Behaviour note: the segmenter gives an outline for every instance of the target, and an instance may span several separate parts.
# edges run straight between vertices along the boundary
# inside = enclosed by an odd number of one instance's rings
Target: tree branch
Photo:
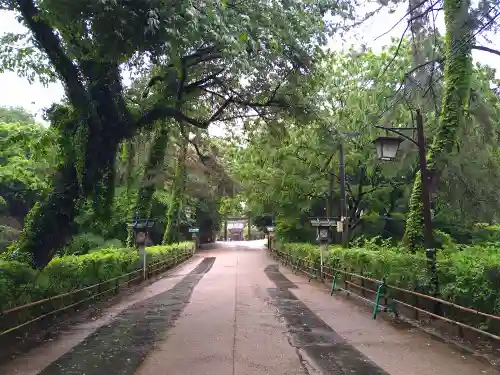
[[[221,58],[222,55],[215,46],[211,46],[207,47],[198,48],[194,53],[181,57],[180,61],[181,65],[181,84],[178,84],[176,89],[178,100],[182,95],[180,89],[184,87],[185,80],[187,79],[187,69],[203,62],[207,62]],[[164,81],[168,78],[170,68],[175,68],[175,64],[170,64],[166,66],[166,72],[152,77],[149,81],[142,95],[145,99],[149,93],[149,91],[156,83]]]
[[[385,73],[390,66],[395,60],[399,53],[405,35],[408,30],[411,26],[412,22],[417,19],[425,16],[433,9],[435,5],[442,0],[437,0],[429,6],[426,10],[419,14],[410,18],[407,22],[407,26],[404,31],[400,38],[398,45],[394,54],[392,58],[389,62],[385,67],[379,77],[385,74]],[[405,15],[394,27],[405,17],[409,15],[419,7],[424,4],[428,0],[424,0],[408,11]]]
[[[232,99],[234,98],[232,97],[231,97],[225,101],[213,114],[208,121],[207,127],[209,123],[211,123],[218,120],[224,111],[229,105],[233,103]]]
[[[206,162],[209,158],[209,156],[203,155],[199,148],[199,147],[196,143],[189,139],[189,137],[187,133],[186,135],[185,129],[182,123],[179,123],[180,128],[182,136],[184,137],[187,142],[193,146],[199,159],[203,165],[207,167]]]
[[[405,76],[409,76],[410,75],[417,70],[422,68],[430,64],[437,63],[441,64],[445,61],[444,57],[442,58],[430,60],[419,65],[413,68],[407,72],[406,71]]]
[[[223,68],[218,71],[203,78],[188,84],[185,88],[184,87],[185,92],[190,92],[194,89],[198,88],[213,80],[225,70],[225,68]]]
[[[194,126],[204,129],[208,127],[208,124],[195,119],[189,117],[182,113],[182,111],[175,108],[170,107],[162,105],[156,105],[137,119],[134,124],[131,128],[132,131],[126,135],[129,137],[133,135],[136,129],[148,126],[152,124],[157,120],[164,118],[172,118],[179,122],[186,122]]]
[[[422,1],[414,6],[406,12],[404,16],[400,18],[398,22],[393,25],[389,30],[380,35],[376,38],[374,39],[376,40],[388,34],[393,30],[395,29],[397,25],[403,21],[406,17],[412,13],[418,8],[428,1],[429,0],[422,0]],[[435,4],[433,4],[432,8]]]
[[[65,84],[69,99],[74,106],[79,110],[83,112],[88,112],[90,104],[89,98],[82,82],[80,73],[69,57],[64,52],[59,39],[54,32],[53,28],[42,18],[39,10],[35,5],[33,0],[17,0],[17,6],[27,25],[32,32],[35,39],[40,46],[47,54],[49,59]]]
[[[487,52],[500,56],[500,51],[493,49],[489,47],[476,45],[473,45],[471,48],[473,49]]]
[[[402,45],[402,43],[407,32],[410,27],[411,23],[408,22],[407,26],[406,27],[401,36],[395,52],[394,52],[393,56],[389,62],[386,65],[382,71],[379,75],[379,77],[383,76],[385,74],[387,70],[392,64],[395,60],[399,54],[399,51]]]

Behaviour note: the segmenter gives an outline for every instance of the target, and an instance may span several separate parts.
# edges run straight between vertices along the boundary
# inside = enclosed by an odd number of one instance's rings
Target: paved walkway
[[[1,375],[115,375],[253,375],[323,374],[346,375],[474,375],[478,374],[500,375],[498,371],[469,356],[465,356],[447,345],[436,341],[417,331],[402,329],[382,320],[373,321],[364,309],[339,297],[330,297],[327,289],[276,265],[259,243],[227,243],[216,249],[202,251],[191,261],[175,270],[171,274],[118,304],[96,321],[74,327],[59,338],[23,355],[0,369]]]

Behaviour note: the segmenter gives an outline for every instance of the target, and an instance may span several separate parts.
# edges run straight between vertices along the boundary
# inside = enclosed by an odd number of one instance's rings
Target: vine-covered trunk
[[[183,142],[177,163],[174,180],[172,185],[169,203],[167,210],[165,229],[162,244],[168,244],[179,241],[179,235],[178,226],[183,203],[184,189],[186,181],[186,168],[187,142]]]
[[[133,173],[133,168],[135,153],[133,142],[130,140],[126,140],[123,145],[123,147],[125,154],[126,171],[125,172],[125,182],[128,198],[130,195],[132,190],[134,178]]]
[[[446,167],[446,157],[452,150],[455,144],[458,131],[463,123],[465,112],[469,98],[472,68],[471,53],[471,46],[472,42],[468,25],[470,0],[444,0],[444,7],[446,31],[445,40],[445,59],[444,86],[441,117],[439,126],[427,155],[428,170],[433,170],[438,173]],[[424,239],[423,230],[423,214],[421,177],[419,172],[415,179],[412,193],[410,200],[404,240],[411,251],[415,251],[423,246]]]
[[[163,169],[170,132],[170,128],[166,126],[162,126],[157,132],[155,139],[149,154],[148,160],[139,190],[138,198],[136,206],[136,211],[139,215],[139,216],[144,218],[149,217],[151,212],[152,200],[155,189],[154,177],[155,177],[157,173],[161,173]]]
[[[23,230],[13,255],[17,259],[27,262],[40,269],[46,266],[55,254],[55,251],[64,246],[66,242],[76,231],[77,227],[75,220],[81,200],[81,191],[75,166],[72,160],[68,160],[57,169],[52,186],[52,190],[45,201],[36,204],[27,216]]]
[[[153,144],[151,147],[148,157],[147,163],[145,167],[137,197],[137,201],[135,207],[134,214],[137,214],[139,218],[149,218],[151,213],[153,194],[154,196],[155,188],[154,177],[163,170],[170,132],[170,129],[167,125],[163,124],[156,132]],[[127,246],[132,246],[132,232],[129,228],[129,233],[127,239]]]

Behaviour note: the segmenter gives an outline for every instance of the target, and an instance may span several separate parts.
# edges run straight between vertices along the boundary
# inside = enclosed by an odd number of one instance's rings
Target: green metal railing
[[[337,290],[361,299],[373,305],[372,318],[376,320],[378,312],[392,312],[397,318],[400,314],[400,308],[403,307],[409,310],[413,310],[417,319],[422,314],[433,319],[448,323],[458,328],[458,336],[463,336],[463,329],[469,330],[494,340],[500,342],[500,336],[496,334],[450,318],[444,315],[440,315],[423,308],[394,297],[395,293],[415,299],[419,299],[447,306],[474,317],[480,317],[486,320],[492,320],[500,323],[500,317],[456,304],[449,301],[414,291],[387,284],[385,280],[378,280],[340,268],[323,266],[323,276],[320,275],[320,268],[316,263],[308,259],[292,256],[285,252],[272,248],[271,253],[275,259],[285,266],[289,266],[294,274],[302,273],[308,277],[308,281],[314,279],[330,283],[330,296],[334,295]],[[338,286],[343,283],[343,287]]]

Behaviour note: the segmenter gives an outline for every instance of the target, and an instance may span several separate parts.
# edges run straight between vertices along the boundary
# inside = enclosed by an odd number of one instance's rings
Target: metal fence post
[[[337,276],[337,272],[335,269],[334,272],[331,286],[330,291],[330,295],[332,296],[334,294],[336,286]]]
[[[348,295],[349,293],[348,282],[347,267],[344,267],[344,288],[347,293]]]
[[[143,279],[146,280],[147,278],[147,254],[145,246],[145,245],[140,244],[142,245],[139,245],[139,251],[142,269],[143,269]]]
[[[376,319],[377,314],[379,309],[380,299],[383,294],[384,294],[385,288],[385,283],[381,283],[378,287],[373,311],[372,316],[373,319]]]

